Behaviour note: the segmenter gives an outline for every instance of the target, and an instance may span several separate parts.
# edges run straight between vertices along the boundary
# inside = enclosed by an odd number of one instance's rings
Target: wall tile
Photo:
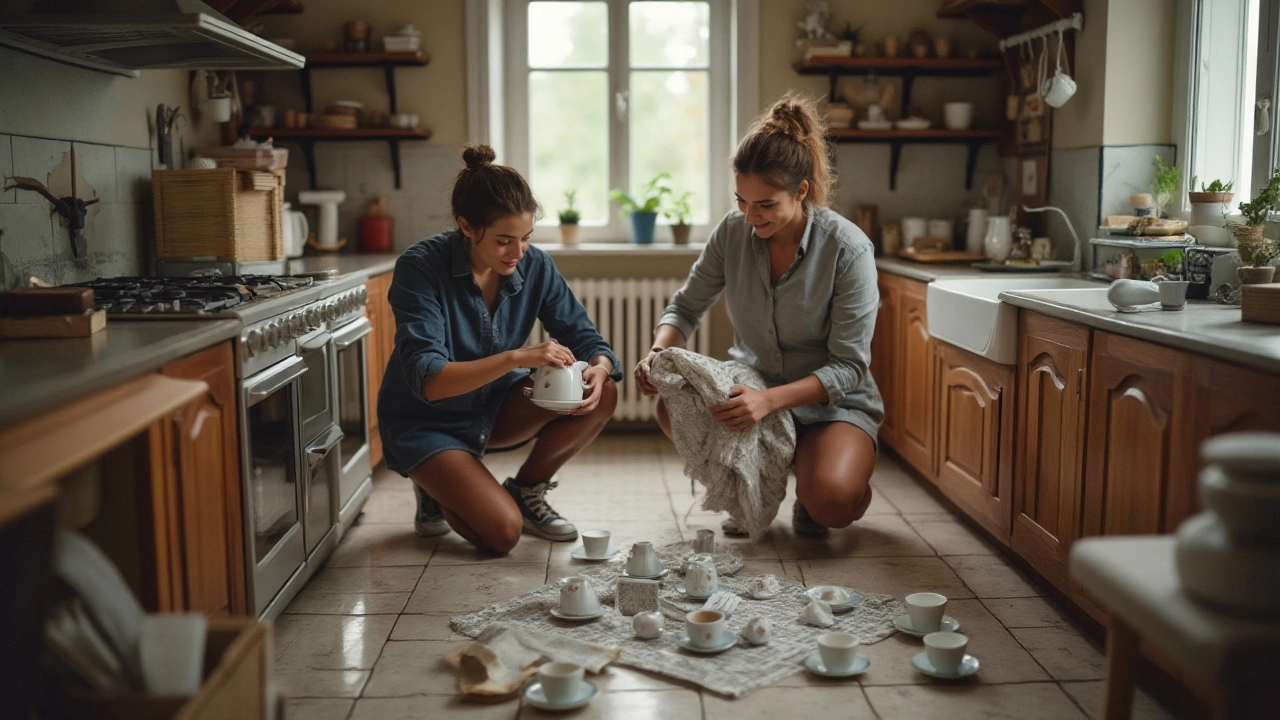
[[[121,147],[115,147],[117,202],[124,203],[151,203],[151,188],[152,152],[148,149]]]
[[[86,223],[85,235],[90,267],[75,270],[73,274],[77,276],[76,282],[88,281],[100,277],[112,277],[143,274],[145,263],[141,243],[138,213],[139,206],[115,203],[103,206],[96,216],[90,217]]]
[[[45,203],[39,205],[29,204],[0,205],[0,227],[4,232],[0,247],[13,271],[13,277],[5,279],[6,286],[12,288],[20,286],[27,276],[34,274],[51,283],[60,283],[72,260],[70,245],[63,230],[50,217]]]
[[[1100,186],[1099,167],[1100,147],[1055,150],[1050,158],[1049,204],[1063,209],[1069,217],[1081,242],[1082,265],[1088,266],[1089,238],[1096,236],[1099,221],[1098,204]],[[1071,259],[1071,235],[1061,217],[1051,212],[1048,222],[1048,231],[1054,242],[1056,256],[1062,259]]]
[[[116,155],[114,146],[85,143],[72,143],[75,154],[77,179],[76,184],[77,197],[87,200],[95,197],[100,199],[100,204],[119,203],[119,195],[117,191]]]
[[[1154,158],[1158,155],[1162,157],[1166,165],[1174,165],[1176,149],[1173,145],[1134,145],[1130,146],[1106,146],[1102,147],[1100,211],[1101,216],[1116,214],[1129,214],[1133,211],[1128,199],[1133,193],[1149,192],[1154,171]]]
[[[890,147],[886,144],[845,144],[838,146],[837,170],[838,176],[836,201],[832,206],[847,217],[852,217],[854,206],[865,203],[877,204],[880,223],[896,223],[903,216],[916,215],[932,218],[958,218],[981,198],[981,189],[986,177],[1004,172],[994,144],[982,146],[974,171],[973,190],[966,190],[964,185],[967,148],[962,145],[908,145],[902,148],[896,190],[889,191]]]
[[[62,197],[70,192],[69,171],[65,178],[51,177],[59,166],[66,162],[71,146],[69,142],[17,136],[12,136],[13,175],[32,178],[47,185],[56,197]],[[16,202],[20,204],[37,205],[48,205],[47,201],[38,193],[31,191],[22,191],[17,193]]]
[[[0,134],[0,188],[5,184],[4,180],[14,174],[13,169],[12,142],[11,136]],[[0,203],[12,203],[16,202],[16,190],[12,190],[7,192],[0,192]]]

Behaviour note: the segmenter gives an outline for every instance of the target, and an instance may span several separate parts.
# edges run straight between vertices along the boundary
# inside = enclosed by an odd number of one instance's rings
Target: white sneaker
[[[545,496],[547,491],[558,486],[557,482],[545,482],[530,486],[517,485],[511,477],[502,484],[516,503],[522,515],[524,531],[554,541],[573,541],[579,536],[576,527],[557,513],[546,501]]]

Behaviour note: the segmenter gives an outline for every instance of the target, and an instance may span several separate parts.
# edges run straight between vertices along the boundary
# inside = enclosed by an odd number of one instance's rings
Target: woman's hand
[[[713,419],[721,423],[727,428],[742,431],[750,428],[775,411],[769,396],[765,392],[741,385],[735,385],[730,388],[730,398],[725,401],[710,408]]]
[[[636,365],[634,372],[634,376],[638,387],[644,396],[656,396],[659,394],[657,389],[652,383],[650,377],[651,364],[654,358],[663,350],[656,348],[651,350],[649,354]]]
[[[587,389],[587,393],[580,407],[569,412],[568,415],[574,416],[585,415],[594,411],[599,404],[605,383],[609,378],[609,371],[599,365],[590,367],[583,371],[582,376]]]
[[[561,345],[552,338],[538,345],[511,351],[517,367],[526,368],[536,368],[549,365],[559,368],[567,367],[575,362],[575,357],[569,349]]]

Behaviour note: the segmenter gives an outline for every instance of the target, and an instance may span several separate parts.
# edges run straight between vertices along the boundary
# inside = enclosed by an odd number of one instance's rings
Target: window
[[[612,189],[638,190],[658,173],[668,173],[676,195],[689,191],[694,224],[705,227],[718,221],[730,206],[727,164],[731,137],[730,9],[728,0],[509,0],[504,7],[504,161],[525,173],[546,212],[541,224],[554,226],[566,192],[575,191],[585,240],[618,240],[628,238],[631,230],[608,195]]]
[[[1277,27],[1280,4],[1267,0],[1182,0],[1179,7],[1181,33],[1186,47],[1188,76],[1182,102],[1176,102],[1175,137],[1182,137],[1181,157],[1188,158],[1183,168],[1188,189],[1199,190],[1199,184],[1218,179],[1234,181],[1234,204],[1251,199],[1280,161],[1280,123],[1277,118],[1275,93],[1280,65],[1277,58]],[[1194,175],[1196,187],[1190,187]]]

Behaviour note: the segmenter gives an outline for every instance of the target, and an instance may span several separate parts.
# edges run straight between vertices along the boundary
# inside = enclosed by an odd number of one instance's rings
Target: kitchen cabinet
[[[1067,566],[1069,545],[1079,535],[1081,506],[1078,500],[1085,466],[1086,372],[1091,337],[1089,328],[1024,310],[1019,315],[1019,342],[1017,376],[1018,429],[1016,434],[1017,460],[1014,479],[1013,516],[1009,546],[1063,591],[1071,589]]]
[[[943,342],[935,341],[937,349],[937,461],[936,482],[940,490],[997,538],[1007,541],[1011,525],[1015,385],[1013,370]]]
[[[880,274],[878,284],[880,295],[880,305],[871,345],[870,371],[884,401],[884,419],[879,429],[880,442],[893,447],[898,447],[899,439],[897,428],[900,396],[897,387],[897,339],[899,335],[897,318],[898,298],[896,275]]]
[[[895,388],[900,398],[898,452],[909,463],[926,476],[932,477],[936,471],[934,453],[934,438],[936,413],[935,359],[934,341],[928,332],[925,284],[904,279],[899,286],[899,329],[902,335],[897,341],[896,363],[899,370]]]
[[[164,365],[160,373],[173,378],[204,381],[207,391],[170,417],[165,440],[173,448],[172,462],[164,464],[165,473],[153,473],[155,495],[167,499],[163,535],[170,545],[164,551],[172,560],[167,582],[161,577],[162,597],[169,597],[170,609],[204,613],[211,616],[244,615],[246,603],[241,504],[241,479],[234,355],[230,341]]]
[[[368,296],[366,313],[373,328],[367,343],[367,367],[371,464],[376,468],[383,458],[382,442],[378,429],[377,398],[388,360],[393,350],[395,333],[394,317],[387,297],[392,277],[392,272],[370,277],[366,284]]]

